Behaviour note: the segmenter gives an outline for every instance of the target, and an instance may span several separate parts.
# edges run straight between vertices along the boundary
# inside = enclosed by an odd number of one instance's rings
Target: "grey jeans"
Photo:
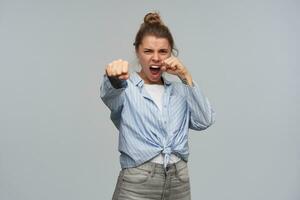
[[[115,190],[113,196],[113,200],[191,200],[190,190],[190,186],[188,170],[187,163],[182,160],[172,165],[168,165],[166,169],[160,164],[148,162],[137,167],[124,169],[121,170],[118,179]]]

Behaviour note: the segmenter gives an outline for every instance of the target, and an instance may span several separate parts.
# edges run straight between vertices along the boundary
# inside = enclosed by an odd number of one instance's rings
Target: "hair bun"
[[[157,13],[149,13],[145,15],[144,19],[144,23],[147,24],[153,24],[164,25],[161,19],[159,14]]]

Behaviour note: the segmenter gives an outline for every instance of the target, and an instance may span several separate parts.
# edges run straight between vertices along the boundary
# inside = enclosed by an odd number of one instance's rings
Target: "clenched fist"
[[[183,83],[191,86],[193,85],[192,78],[190,74],[187,69],[177,57],[171,56],[163,61],[162,66],[162,71],[166,71],[168,73],[175,75],[177,75]]]
[[[116,78],[122,80],[127,80],[129,77],[128,66],[128,62],[124,60],[119,59],[112,62],[106,66],[106,75],[109,77]]]

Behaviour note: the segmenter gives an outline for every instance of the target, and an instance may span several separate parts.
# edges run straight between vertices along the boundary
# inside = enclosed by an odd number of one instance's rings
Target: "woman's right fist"
[[[121,80],[127,80],[129,78],[128,67],[128,62],[124,60],[119,59],[112,62],[106,66],[106,74],[108,77],[112,77],[117,78]]]

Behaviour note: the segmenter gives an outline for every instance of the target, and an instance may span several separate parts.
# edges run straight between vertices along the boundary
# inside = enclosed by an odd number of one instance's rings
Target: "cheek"
[[[149,63],[148,62],[149,60],[147,56],[140,56],[139,58],[139,62],[143,64]]]
[[[162,60],[165,60],[171,56],[168,55],[166,55],[162,57]]]
[[[166,55],[165,58],[166,59],[172,56],[172,54],[170,53]]]

